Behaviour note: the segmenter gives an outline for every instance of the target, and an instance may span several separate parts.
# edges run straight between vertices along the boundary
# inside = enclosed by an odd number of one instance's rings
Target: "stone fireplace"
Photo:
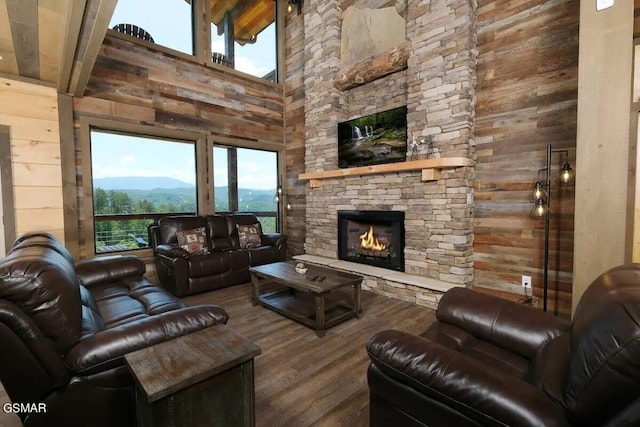
[[[473,283],[473,190],[475,147],[472,130],[474,125],[476,39],[474,31],[475,3],[453,0],[435,1],[382,1],[364,0],[356,5],[346,0],[309,0],[304,18],[305,134],[305,173],[338,169],[337,123],[407,105],[407,142],[422,141],[406,160],[460,157],[468,160],[468,166],[446,169],[426,180],[424,170],[386,171],[373,175],[334,176],[318,182],[310,181],[306,187],[305,253],[308,261],[324,262],[339,268],[352,268],[364,275],[363,288],[385,295],[431,306],[437,305],[438,293],[450,286],[465,286]],[[342,50],[340,35],[345,33],[343,13],[352,8],[387,8],[388,13],[397,13],[406,24],[405,33],[410,50],[406,68],[345,90],[336,87],[336,79],[340,78]],[[376,265],[363,267],[355,258],[366,258],[371,255],[354,256],[349,261],[342,259],[337,227],[339,211],[401,211],[404,215],[404,270],[376,269]],[[357,226],[355,233],[366,233]]]
[[[404,211],[385,211],[366,210],[362,211],[338,211],[338,259],[385,268],[398,271],[404,271]]]

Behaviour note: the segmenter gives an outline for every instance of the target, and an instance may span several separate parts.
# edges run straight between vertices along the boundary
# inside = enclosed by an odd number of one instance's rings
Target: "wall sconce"
[[[291,13],[294,5],[296,6],[297,10],[297,14],[300,15],[302,10],[302,0],[288,0],[287,12]]]
[[[551,157],[553,152],[561,152],[565,153],[565,160],[559,175],[559,183],[564,186],[569,186],[574,184],[575,180],[575,175],[568,161],[568,150],[552,150],[551,144],[547,144],[547,149],[546,168],[538,170],[538,179],[535,184],[529,200],[534,204],[530,214],[531,218],[537,220],[545,220],[544,243],[543,287],[543,310],[547,312],[548,277],[549,255],[549,228],[550,216],[551,186]],[[546,171],[545,181],[540,181],[540,172]]]

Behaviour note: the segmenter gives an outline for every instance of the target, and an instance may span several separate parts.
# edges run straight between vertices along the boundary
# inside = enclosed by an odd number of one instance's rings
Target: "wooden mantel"
[[[469,159],[462,157],[448,157],[446,158],[440,158],[417,160],[359,167],[333,170],[303,173],[299,175],[299,180],[309,180],[311,188],[321,187],[324,179],[337,178],[358,175],[382,174],[392,172],[397,172],[415,170],[422,170],[421,181],[433,181],[439,179],[441,169],[446,168],[452,168],[466,166],[469,164]]]

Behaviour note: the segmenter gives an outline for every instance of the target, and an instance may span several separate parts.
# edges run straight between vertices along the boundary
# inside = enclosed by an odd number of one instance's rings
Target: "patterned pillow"
[[[180,230],[176,231],[177,242],[180,247],[192,254],[199,255],[204,255],[209,254],[206,244],[206,234],[205,227],[201,227],[194,229]]]
[[[257,223],[249,225],[243,225],[235,224],[238,230],[239,242],[241,249],[251,248],[255,248],[261,246],[261,241],[260,237],[262,233],[261,227],[260,223]]]

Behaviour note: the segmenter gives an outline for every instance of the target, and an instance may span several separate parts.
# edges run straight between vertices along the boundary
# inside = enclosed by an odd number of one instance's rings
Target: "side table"
[[[127,354],[125,360],[136,382],[136,406],[138,427],[183,426],[255,426],[254,403],[254,376],[253,359],[262,352],[257,345],[236,333],[225,325],[220,324],[140,350]]]

